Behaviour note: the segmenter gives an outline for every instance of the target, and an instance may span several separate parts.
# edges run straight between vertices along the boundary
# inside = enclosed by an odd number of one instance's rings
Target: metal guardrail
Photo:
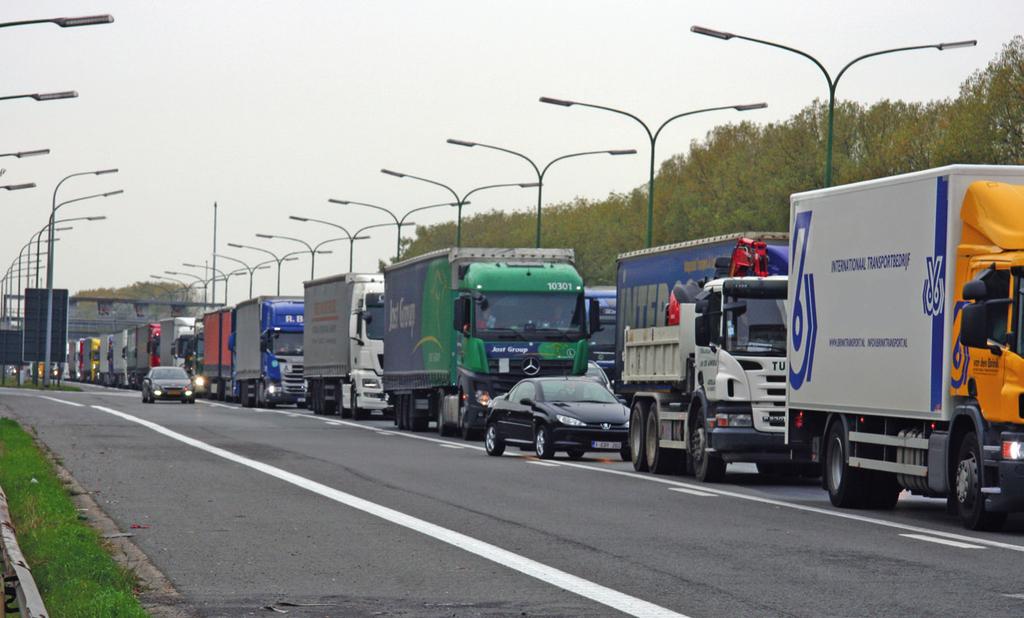
[[[17,543],[14,527],[9,512],[6,495],[0,487],[0,556],[2,560],[3,604],[0,608],[0,618],[15,612],[21,617],[36,618],[45,618],[49,616],[26,561]]]

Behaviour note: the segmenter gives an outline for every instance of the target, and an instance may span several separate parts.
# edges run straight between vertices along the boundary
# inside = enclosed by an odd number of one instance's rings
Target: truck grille
[[[282,373],[282,385],[285,392],[289,394],[300,395],[305,393],[304,369],[304,365],[296,364],[290,364],[289,371]]]
[[[508,372],[504,374],[499,372],[499,359],[488,359],[488,365],[489,373],[500,376],[504,375],[516,377],[516,381],[526,377],[537,377],[560,376],[571,374],[574,362],[572,359],[556,360],[551,360],[545,359],[539,360],[540,367],[540,371],[533,376],[528,376],[523,373],[522,363],[524,359],[511,358],[509,362]]]

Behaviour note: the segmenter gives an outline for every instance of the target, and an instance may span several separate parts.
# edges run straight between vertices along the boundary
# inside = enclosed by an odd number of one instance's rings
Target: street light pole
[[[378,205],[362,202],[343,200],[339,200],[331,198],[327,202],[343,205],[354,205],[367,207],[385,212],[393,218],[397,227],[396,248],[396,261],[400,260],[401,248],[401,230],[404,225],[415,225],[415,222],[407,222],[406,219],[413,213],[429,209],[448,206],[456,208],[459,204],[456,202],[450,202],[428,205],[414,208],[405,213],[402,217],[398,217],[392,210]],[[462,204],[467,206],[470,202],[466,201]]]
[[[46,231],[49,226],[49,222],[34,235],[36,239],[35,283],[35,287],[39,288],[40,284],[40,280],[39,276],[41,264],[41,253],[40,244],[42,232]],[[76,217],[57,220],[54,224],[67,223],[77,221],[98,221],[107,219],[107,216],[84,216],[82,217]],[[79,200],[71,200],[58,205],[58,209],[62,205],[76,201],[98,197],[98,194],[87,198],[79,198]],[[31,249],[30,251],[30,260],[31,258]]]
[[[693,110],[675,115],[667,119],[653,132],[645,122],[635,115],[625,111],[605,106],[580,102],[571,100],[557,99],[549,97],[540,97],[540,102],[566,107],[576,106],[587,107],[611,112],[631,118],[643,127],[649,139],[650,149],[647,220],[646,245],[649,249],[653,244],[653,218],[654,190],[656,155],[656,142],[661,132],[667,125],[676,120],[685,117],[708,112],[732,109],[736,111],[747,111],[766,108],[768,104],[762,103],[720,106]]]
[[[166,270],[164,272],[169,275],[193,277],[196,281],[196,283],[201,283],[203,286],[203,303],[204,305],[208,304],[207,287],[210,280],[198,276],[191,273]]]
[[[490,189],[508,187],[531,188],[538,186],[538,183],[506,183],[480,186],[469,191],[460,197],[454,189],[442,183],[429,179],[387,169],[380,169],[384,174],[400,178],[408,178],[421,181],[441,187],[449,191],[455,198],[458,210],[457,220],[456,241],[456,247],[461,247],[462,208],[467,204],[469,196],[479,191]]]
[[[338,240],[346,239],[350,242],[349,261],[349,265],[348,272],[352,272],[354,252],[354,241],[368,239],[369,237],[353,235],[343,226],[329,221],[313,218],[291,215],[289,218],[296,221],[305,222],[315,222],[330,226],[340,230],[346,234],[346,237]]]
[[[813,62],[823,74],[827,83],[829,92],[825,173],[824,186],[829,188],[832,184],[833,138],[835,98],[836,88],[843,74],[853,65],[863,60],[877,56],[907,51],[929,49],[936,49],[940,51],[951,49],[976,46],[977,40],[968,40],[954,42],[911,46],[887,49],[868,53],[855,58],[842,67],[834,79],[821,62],[811,55],[801,50],[781,44],[727,32],[710,29],[695,25],[691,27],[691,32],[723,40],[740,39],[788,51],[799,55]]]
[[[52,199],[52,206],[49,221],[47,267],[47,312],[45,342],[45,358],[44,387],[48,387],[50,383],[50,369],[52,337],[53,301],[53,277],[54,255],[53,231],[57,210],[65,204],[58,205],[56,201],[58,192],[63,183],[72,178],[88,175],[101,175],[118,172],[116,168],[100,170],[70,174],[59,181],[55,187]],[[123,189],[116,191],[98,195],[106,197],[123,193]]]
[[[527,161],[532,167],[537,175],[538,181],[535,247],[540,248],[541,242],[542,194],[544,183],[544,178],[549,168],[555,163],[562,160],[577,157],[600,154],[608,154],[614,156],[637,154],[635,149],[621,149],[590,151],[573,153],[557,157],[541,168],[529,157],[519,152],[502,147],[464,140],[448,139],[446,143],[467,147],[480,147],[508,153]]]
[[[313,246],[306,242],[300,239],[292,237],[277,235],[257,233],[256,237],[267,239],[282,239],[297,242],[305,246],[310,254],[311,258],[311,271],[310,280],[315,279],[315,258],[316,252]]]
[[[216,256],[242,265],[249,274],[249,289],[248,298],[253,298],[253,279],[255,271],[262,270],[275,260],[270,260],[256,264],[255,266],[250,267],[247,263],[235,258],[217,253]],[[227,297],[225,294],[225,306],[227,303]]]
[[[280,257],[268,250],[258,247],[233,243],[228,243],[228,247],[249,249],[265,253],[271,256],[277,265],[277,290],[276,295],[280,297],[281,270],[283,261],[290,261],[286,259],[300,252],[290,253]],[[251,281],[250,283],[250,298],[251,296]]]

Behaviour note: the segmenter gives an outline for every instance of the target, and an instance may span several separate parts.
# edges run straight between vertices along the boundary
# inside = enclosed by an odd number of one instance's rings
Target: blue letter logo
[[[796,256],[798,245],[800,249],[797,268],[795,273],[797,286],[794,299],[793,316],[791,327],[791,338],[792,352],[789,375],[791,388],[799,390],[803,384],[811,381],[815,347],[818,327],[813,274],[804,272],[807,246],[809,237],[812,211],[805,211],[797,215],[790,256]],[[802,358],[797,357],[802,354]]]
[[[926,315],[934,317],[942,314],[944,306],[944,280],[945,276],[943,255],[926,258],[927,268],[927,275],[922,291],[923,310]]]

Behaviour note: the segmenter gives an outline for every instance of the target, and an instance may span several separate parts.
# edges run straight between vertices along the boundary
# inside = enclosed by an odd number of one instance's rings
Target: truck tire
[[[891,510],[896,506],[903,489],[897,481],[894,473],[872,470],[869,475],[868,482],[868,494],[867,503],[869,509]]]
[[[314,415],[321,415],[323,412],[323,390],[317,382],[310,385],[308,395],[311,408]]]
[[[693,421],[690,425],[688,451],[693,463],[693,470],[695,478],[702,482],[712,483],[723,481],[725,474],[726,464],[718,454],[707,451],[709,443],[705,414],[702,406],[697,408],[692,412]]]
[[[369,413],[365,410],[355,405],[354,405],[352,409],[352,416],[353,420],[365,420],[369,417]]]
[[[972,530],[988,530],[993,531],[1001,529],[1007,517],[1007,513],[990,512],[986,509],[985,497],[981,490],[983,483],[981,458],[977,435],[973,430],[964,435],[958,450],[957,466],[955,470],[952,489],[955,493],[956,503],[959,516],[964,526]]]
[[[630,419],[629,440],[632,463],[635,470],[639,472],[644,472],[648,470],[646,455],[644,430],[646,422],[646,406],[643,402],[635,401],[631,410]]]
[[[830,425],[826,440],[824,463],[824,482],[828,491],[831,503],[835,506],[843,508],[864,508],[868,502],[868,475],[865,470],[849,467],[847,462],[845,433],[842,424],[842,420],[838,418]]]
[[[243,383],[239,383],[239,401],[240,405],[244,408],[248,408],[252,407],[249,401],[247,385],[244,381]]]
[[[411,426],[413,432],[423,432],[428,431],[429,427],[429,417],[417,417],[412,420]]]
[[[683,452],[679,450],[662,448],[659,443],[660,437],[658,425],[658,416],[656,411],[649,409],[645,416],[644,433],[647,467],[651,473],[662,475],[679,474],[683,461]]]

